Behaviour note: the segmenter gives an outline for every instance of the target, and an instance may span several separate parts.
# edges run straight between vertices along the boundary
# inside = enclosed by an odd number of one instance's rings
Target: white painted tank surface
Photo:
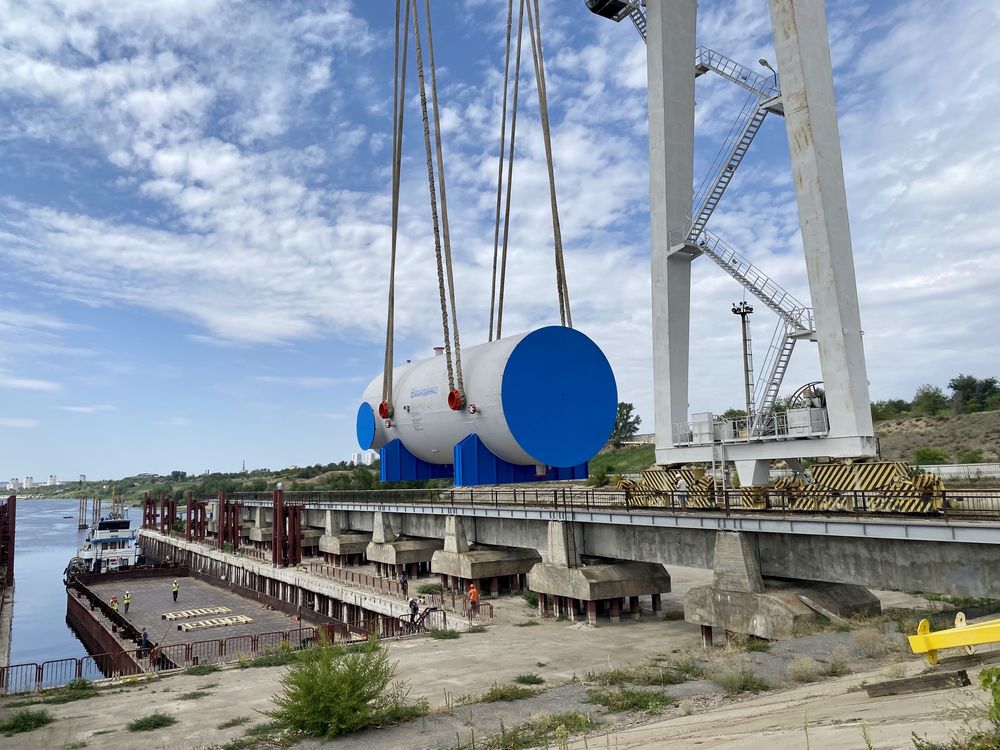
[[[387,421],[377,416],[382,397],[382,375],[375,378],[366,389],[357,416],[357,434],[361,449],[378,449],[397,437],[414,456],[432,464],[452,464],[454,446],[473,432],[498,457],[513,464],[564,467],[576,466],[593,457],[605,443],[613,429],[617,407],[617,389],[609,361],[593,341],[579,331],[561,326],[551,326],[463,349],[462,356],[466,406],[456,412],[449,407],[446,360],[443,355],[395,367],[393,375],[393,414]]]

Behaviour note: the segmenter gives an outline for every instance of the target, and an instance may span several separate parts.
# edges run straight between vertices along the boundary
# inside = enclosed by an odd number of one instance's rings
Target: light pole
[[[753,313],[753,308],[745,300],[739,303],[733,303],[732,308],[733,314],[740,316],[741,320],[743,355],[745,397],[747,428],[749,430],[752,417],[752,354],[748,316]]]
[[[773,74],[774,80],[774,87],[777,88],[779,87],[778,73],[769,63],[765,58],[761,58],[757,61],[761,66],[768,70]]]

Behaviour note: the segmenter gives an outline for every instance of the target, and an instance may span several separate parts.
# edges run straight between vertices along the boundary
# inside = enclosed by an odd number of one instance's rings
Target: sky
[[[222,471],[332,462],[355,452],[354,416],[362,390],[382,368],[389,256],[393,5],[389,2],[175,0],[152,5],[144,0],[0,0],[0,381],[0,477],[112,478],[137,472]],[[995,295],[1000,286],[1000,136],[1000,11],[992,0],[828,2],[837,103],[870,388],[873,399],[908,397],[923,382],[943,385],[958,373],[1000,375]],[[652,429],[645,47],[633,27],[592,16],[580,0],[542,0],[541,11],[556,180],[574,324],[601,345],[614,369],[621,399],[635,404],[645,432]],[[496,0],[436,1],[433,9],[445,165],[462,343],[485,341],[488,325],[506,4]],[[809,299],[783,121],[769,115],[709,227],[798,297]],[[544,153],[532,76],[524,76],[518,126],[505,323],[509,334],[559,322]],[[396,299],[396,359],[428,357],[441,335],[419,107],[411,59],[407,95]],[[719,411],[742,402],[739,322],[729,309],[743,289],[703,257],[693,267],[690,411]],[[759,57],[775,62],[766,0],[702,0],[698,42],[755,68]],[[710,164],[744,101],[740,89],[713,75],[697,83],[696,184]],[[783,391],[820,377],[814,345],[798,346]],[[762,361],[777,320],[761,306],[751,319],[756,361]]]

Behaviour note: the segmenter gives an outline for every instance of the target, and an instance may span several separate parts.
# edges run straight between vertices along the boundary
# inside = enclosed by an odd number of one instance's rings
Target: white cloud
[[[117,411],[118,407],[108,404],[97,404],[99,405],[76,406],[66,406],[58,407],[62,410],[73,413],[82,414],[91,414],[115,411]]]
[[[60,390],[62,386],[58,383],[51,381],[33,378],[18,377],[0,369],[0,388],[46,392],[54,392]]]
[[[38,420],[27,418],[20,418],[0,417],[0,427],[15,429],[31,429],[39,427],[41,424]]]
[[[6,22],[0,33],[0,88],[20,138],[50,139],[98,158],[122,173],[120,190],[155,207],[146,215],[78,210],[17,196],[0,203],[0,255],[56,294],[93,304],[141,306],[195,322],[198,340],[246,346],[328,336],[360,337],[377,350],[382,342],[389,233],[387,114],[392,90],[384,74],[388,23],[372,31],[341,1],[300,7],[183,2],[149,15],[140,2],[26,6],[0,2]],[[945,382],[959,366],[986,371],[1000,359],[997,341],[988,338],[1000,271],[992,259],[1000,237],[1000,212],[992,195],[1000,154],[991,124],[1000,114],[996,9],[984,0],[958,4],[915,0],[880,12],[855,3],[828,5],[838,86],[840,121],[870,375],[876,396],[906,395],[918,381]],[[543,4],[557,183],[575,323],[603,345],[616,368],[622,397],[651,415],[645,72],[643,46],[633,29]],[[450,209],[463,341],[470,344],[486,338],[499,122],[500,7],[468,1],[455,21],[484,41],[463,61],[438,40]],[[710,226],[799,298],[808,296],[782,123],[770,118]],[[514,182],[505,330],[509,333],[556,320],[548,191],[530,64],[526,55]],[[409,97],[396,308],[398,351],[424,351],[441,336],[416,97]],[[738,328],[728,306],[743,290],[703,258],[693,268],[691,409],[724,408],[741,400]],[[699,41],[743,62],[774,58],[766,7],[756,0],[702,3]],[[705,75],[698,80],[698,178],[730,126],[743,94],[723,81]],[[815,353],[802,345],[787,379],[788,386],[816,377]],[[319,376],[261,376],[261,383],[319,388],[348,382]],[[759,363],[774,320],[763,312],[754,321]],[[62,323],[38,319],[34,329],[56,335]]]

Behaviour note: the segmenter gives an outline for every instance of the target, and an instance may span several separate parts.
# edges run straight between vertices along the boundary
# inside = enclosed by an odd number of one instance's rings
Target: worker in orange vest
[[[474,583],[470,584],[468,595],[470,606],[472,616],[477,616],[479,612],[479,593]]]

